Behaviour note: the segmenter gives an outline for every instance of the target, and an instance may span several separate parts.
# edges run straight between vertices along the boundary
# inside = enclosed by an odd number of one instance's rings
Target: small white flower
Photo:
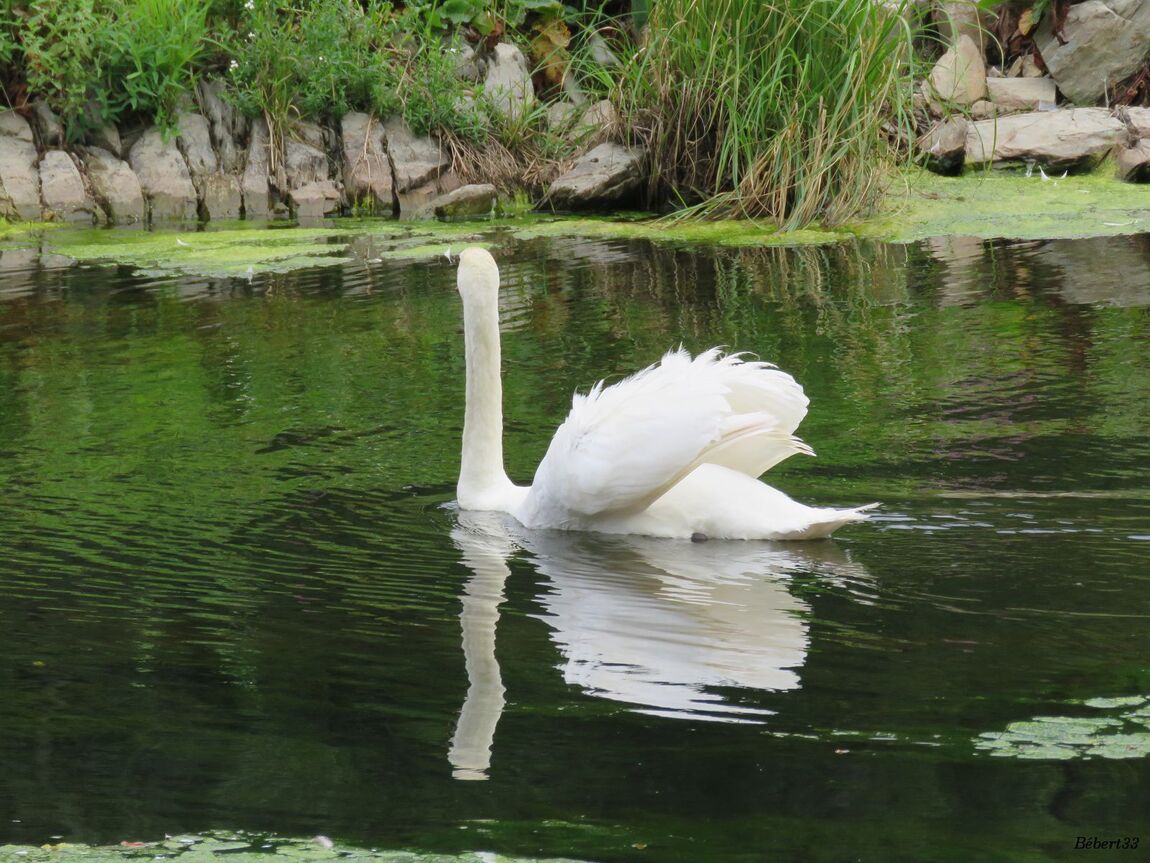
[[[239,65],[237,60],[233,59],[230,61],[229,68],[232,72],[237,69]]]

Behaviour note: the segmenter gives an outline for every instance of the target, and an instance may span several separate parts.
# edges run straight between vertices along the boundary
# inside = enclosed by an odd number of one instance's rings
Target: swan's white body
[[[586,395],[574,395],[571,412],[557,431],[530,487],[514,486],[503,467],[501,361],[498,315],[499,271],[492,256],[481,248],[468,248],[459,256],[458,289],[463,301],[467,382],[462,458],[457,494],[461,509],[507,512],[527,528],[578,530],[674,538],[809,539],[825,537],[844,524],[866,520],[865,507],[849,509],[811,508],[756,479],[759,475],[793,454],[814,452],[794,435],[809,402],[794,378],[766,363],[745,361],[714,348],[692,359],[684,350],[668,352],[661,362],[607,388],[600,382]]]

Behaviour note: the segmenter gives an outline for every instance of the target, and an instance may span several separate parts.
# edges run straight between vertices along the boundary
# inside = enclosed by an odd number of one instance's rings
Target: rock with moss
[[[146,130],[132,146],[129,155],[129,163],[139,179],[150,221],[157,222],[192,220],[197,218],[198,198],[188,167],[178,148],[171,141],[166,141],[158,128],[153,127]]]
[[[358,211],[381,215],[393,215],[395,206],[391,167],[388,158],[382,123],[374,117],[360,112],[349,112],[341,120],[344,190],[351,206]]]
[[[916,141],[916,149],[922,158],[925,166],[935,173],[946,175],[956,175],[961,173],[966,158],[966,145],[967,121],[961,117],[954,117],[948,120],[937,123]]]
[[[1128,137],[1127,126],[1106,110],[1098,107],[1067,110],[1023,113],[969,124],[966,141],[966,160],[968,164],[1020,162],[1036,162],[1051,170],[1079,170],[1091,168]]]
[[[556,209],[596,209],[618,204],[637,191],[643,180],[644,151],[612,142],[607,142],[599,145],[580,158],[571,170],[554,181],[548,189],[548,200]]]
[[[1150,140],[1142,139],[1132,146],[1122,148],[1118,151],[1116,159],[1116,176],[1121,180],[1136,183],[1145,183],[1150,182]]]
[[[291,206],[292,214],[298,219],[305,221],[315,220],[331,214],[336,214],[340,209],[342,197],[340,190],[332,180],[324,179],[310,182],[300,187],[292,189],[287,196]]]
[[[94,199],[86,187],[82,176],[71,155],[60,149],[46,151],[40,163],[41,188],[45,218],[52,221],[82,222],[93,223],[96,219],[98,209]]]
[[[13,110],[0,112],[0,217],[21,221],[35,221],[41,218],[40,178],[36,165],[37,156],[32,130],[27,121]]]
[[[127,224],[141,222],[145,219],[145,204],[139,180],[128,164],[103,148],[91,147],[84,154],[84,164],[92,189],[93,196],[110,222],[117,224]]]
[[[446,221],[455,221],[490,217],[495,208],[498,196],[495,186],[488,184],[468,184],[438,198],[432,203],[431,208],[437,218]]]

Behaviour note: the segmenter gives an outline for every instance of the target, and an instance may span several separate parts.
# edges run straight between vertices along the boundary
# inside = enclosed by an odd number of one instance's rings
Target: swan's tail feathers
[[[792,455],[800,454],[814,457],[815,453],[810,446],[786,429],[779,426],[777,417],[767,413],[738,414],[727,418],[720,427],[718,439],[701,452],[691,469],[704,462],[719,465],[747,474],[751,477],[758,477]]]
[[[815,510],[815,519],[804,529],[785,538],[787,539],[802,540],[827,538],[836,530],[848,524],[869,520],[869,512],[879,506],[878,502],[847,509],[838,509],[824,508]]]

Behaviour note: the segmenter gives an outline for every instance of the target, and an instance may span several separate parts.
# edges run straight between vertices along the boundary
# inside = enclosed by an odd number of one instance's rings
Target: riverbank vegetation
[[[40,101],[61,119],[68,142],[82,143],[91,129],[107,124],[155,123],[170,133],[198,78],[225,80],[227,97],[248,116],[266,118],[274,140],[298,120],[332,123],[350,109],[382,116],[400,113],[417,133],[436,134],[468,174],[486,173],[499,184],[542,185],[575,156],[580,142],[553,121],[547,105],[574,92],[584,101],[608,98],[620,109],[610,135],[646,149],[651,173],[643,204],[699,216],[761,218],[792,227],[817,221],[834,224],[856,217],[874,201],[877,180],[893,154],[885,129],[904,116],[909,93],[910,34],[905,17],[872,0],[790,0],[768,4],[723,0],[673,0],[562,4],[557,0],[286,0],[10,0],[0,8],[0,98],[22,113]],[[469,55],[490,50],[498,41],[518,42],[528,59],[539,101],[520,113],[494,111],[478,80],[464,71]]]

